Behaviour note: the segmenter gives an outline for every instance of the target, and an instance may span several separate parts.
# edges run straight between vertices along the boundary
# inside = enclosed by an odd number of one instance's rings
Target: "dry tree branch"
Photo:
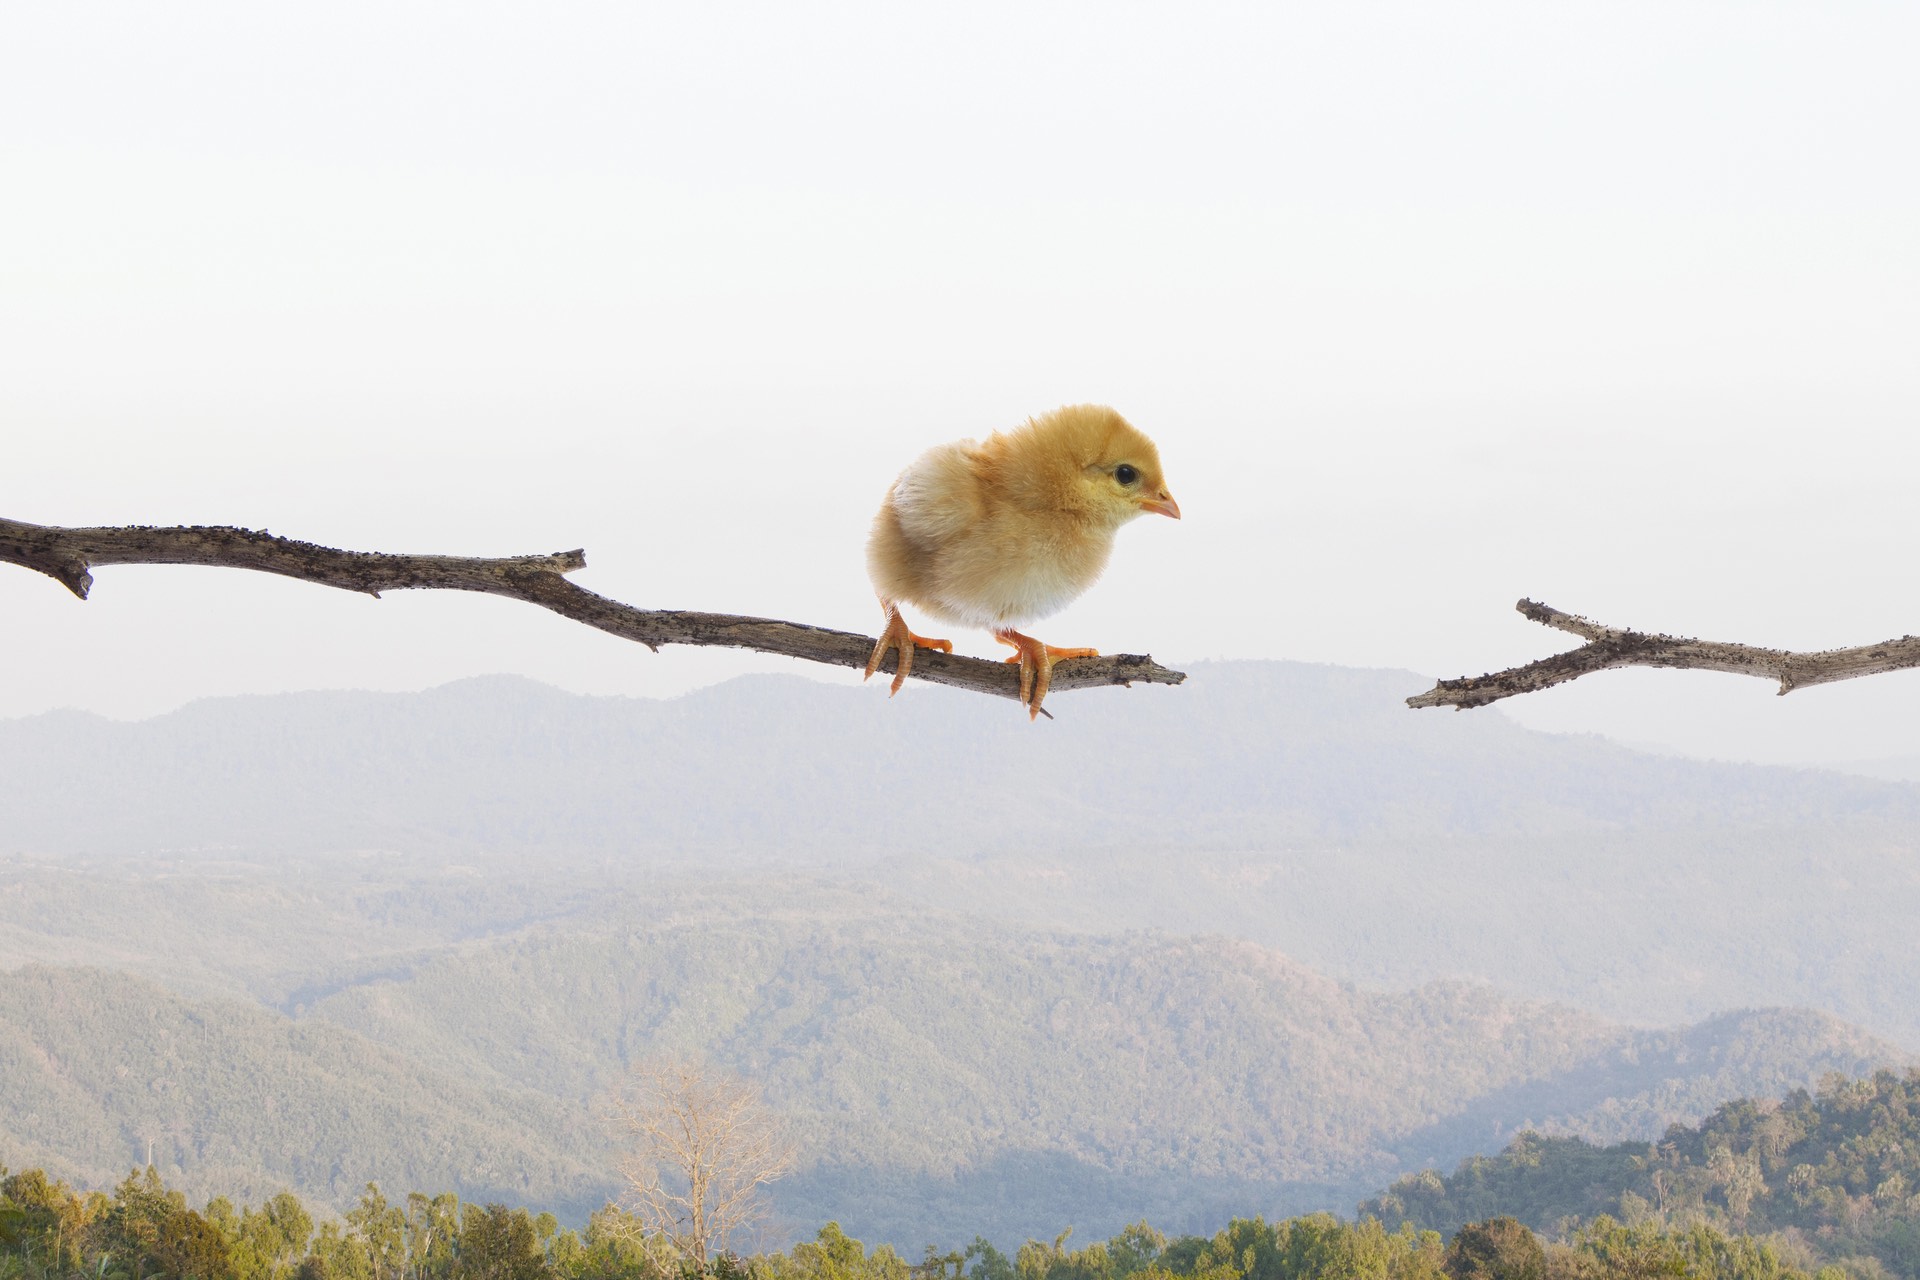
[[[584,550],[501,558],[484,558],[343,551],[251,530],[223,526],[66,528],[36,525],[0,517],[0,559],[53,577],[82,599],[89,594],[92,567],[117,564],[182,564],[250,569],[376,596],[387,590],[444,589],[482,592],[526,601],[581,623],[655,649],[667,644],[737,647],[863,670],[875,643],[873,637],[773,619],[675,610],[645,610],[615,601],[573,584],[564,575],[585,566]],[[1134,683],[1179,684],[1185,674],[1159,666],[1149,655],[1119,655],[1063,660],[1053,669],[1053,692]],[[945,685],[1019,700],[1018,671],[1004,663],[925,650],[916,654],[911,676]],[[898,656],[890,650],[879,671],[891,674]]]
[[[1780,696],[1802,687],[1920,666],[1920,638],[1907,636],[1877,644],[1809,653],[1636,632],[1603,625],[1524,598],[1515,607],[1527,619],[1579,636],[1588,642],[1579,648],[1497,673],[1439,681],[1433,689],[1405,700],[1411,708],[1450,706],[1460,709],[1485,705],[1504,698],[1548,688],[1592,672],[1626,666],[1711,670],[1778,680]]]

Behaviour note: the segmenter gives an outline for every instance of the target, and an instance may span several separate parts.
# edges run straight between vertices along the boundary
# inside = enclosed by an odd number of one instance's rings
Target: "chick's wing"
[[[905,538],[924,550],[939,549],[978,526],[988,513],[988,504],[977,470],[970,440],[931,448],[908,466],[896,480],[891,499]]]

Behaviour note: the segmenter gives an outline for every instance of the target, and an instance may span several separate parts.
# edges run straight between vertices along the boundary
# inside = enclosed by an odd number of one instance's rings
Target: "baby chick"
[[[873,524],[867,547],[868,571],[888,620],[865,671],[869,679],[891,648],[899,655],[890,693],[898,693],[910,671],[916,647],[953,651],[950,641],[924,638],[909,631],[899,606],[908,601],[943,622],[986,629],[1017,652],[1007,661],[1020,663],[1020,695],[1032,718],[1039,715],[1055,659],[1097,656],[1095,649],[1056,649],[1014,629],[1065,607],[1101,575],[1119,526],[1148,511],[1180,519],[1180,509],[1166,487],[1154,443],[1110,407],[1080,404],[1059,409],[1005,433],[933,447],[908,466],[893,483]]]

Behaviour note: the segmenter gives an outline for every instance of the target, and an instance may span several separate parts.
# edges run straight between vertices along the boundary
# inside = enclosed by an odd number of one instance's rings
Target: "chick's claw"
[[[1090,648],[1057,648],[1010,629],[993,633],[997,641],[1015,648],[1017,652],[1004,661],[1020,665],[1020,701],[1028,708],[1031,720],[1045,713],[1041,704],[1049,688],[1053,661],[1063,659],[1099,656],[1098,651]]]
[[[890,697],[901,689],[912,668],[914,653],[917,648],[936,649],[948,653],[952,653],[952,643],[948,640],[923,637],[912,633],[898,609],[889,607],[887,623],[878,640],[867,665],[863,679],[871,677],[879,668],[889,650],[898,651],[896,670],[889,689]]]

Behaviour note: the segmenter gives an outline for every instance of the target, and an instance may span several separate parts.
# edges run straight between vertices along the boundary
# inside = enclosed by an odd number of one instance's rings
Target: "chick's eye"
[[[1125,486],[1132,486],[1139,478],[1139,471],[1130,464],[1122,464],[1114,470],[1114,477],[1117,482]]]

